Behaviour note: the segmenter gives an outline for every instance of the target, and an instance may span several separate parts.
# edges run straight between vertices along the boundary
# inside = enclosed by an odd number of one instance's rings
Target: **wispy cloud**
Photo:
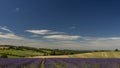
[[[71,26],[70,29],[76,29],[76,26]]]
[[[13,33],[12,32],[12,31],[5,26],[4,27],[0,26],[0,29],[5,31]]]
[[[19,12],[20,10],[20,8],[16,7],[18,8],[13,9],[13,12]]]
[[[43,38],[47,39],[51,39],[62,40],[76,40],[80,38],[80,36],[76,36],[64,35],[51,35],[49,36],[44,36]]]
[[[0,38],[12,39],[16,39],[20,40],[24,39],[24,38],[16,35],[12,33],[0,33]]]
[[[5,32],[0,32],[0,38],[11,39],[16,39],[21,40],[25,38],[18,36],[14,34],[14,32],[9,29],[5,26],[4,27],[0,26],[0,30],[7,31],[7,33]]]
[[[40,37],[37,35],[32,35],[29,37]]]
[[[17,8],[14,10],[19,11],[20,11],[20,8]]]
[[[30,37],[38,37],[41,39],[31,38],[33,39],[22,37],[17,35],[11,30],[6,27],[4,27],[0,26],[0,31],[1,29],[0,36],[0,44],[5,44],[20,45],[31,46],[41,48],[54,48],[69,49],[80,49],[82,50],[87,49],[91,50],[89,49],[111,49],[120,48],[120,37],[93,37],[87,36],[89,37],[77,35],[68,35],[68,33],[66,34],[65,32],[61,32],[49,30],[26,30],[24,31],[32,33],[34,34]],[[39,36],[40,35],[42,36]]]
[[[103,38],[99,38],[95,40],[120,40],[120,37],[107,37]]]
[[[120,40],[120,37],[81,37],[85,40],[92,41],[100,41],[113,40]]]
[[[63,32],[57,32],[50,30],[25,30],[26,32],[30,32],[30,33],[43,35],[46,34],[66,34]]]

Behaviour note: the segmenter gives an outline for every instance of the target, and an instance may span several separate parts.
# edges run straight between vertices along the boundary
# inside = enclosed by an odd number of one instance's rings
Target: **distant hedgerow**
[[[7,54],[3,54],[2,53],[1,58],[8,58]]]

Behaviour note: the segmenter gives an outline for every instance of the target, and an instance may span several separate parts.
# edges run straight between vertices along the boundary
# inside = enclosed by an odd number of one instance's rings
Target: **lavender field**
[[[45,59],[39,58],[20,58],[12,59],[8,58],[10,59],[0,59],[0,68],[120,68],[120,59],[114,59],[110,58],[112,59],[108,58],[110,59],[98,58],[76,58],[78,59],[74,58],[61,58],[63,59],[57,58],[43,58]]]

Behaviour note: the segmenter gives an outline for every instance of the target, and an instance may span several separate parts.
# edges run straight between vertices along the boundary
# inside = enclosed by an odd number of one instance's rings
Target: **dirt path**
[[[71,58],[67,55],[64,55],[60,56],[39,56],[29,57],[32,58]]]

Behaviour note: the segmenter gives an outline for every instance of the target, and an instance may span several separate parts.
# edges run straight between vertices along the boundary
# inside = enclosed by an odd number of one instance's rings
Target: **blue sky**
[[[69,0],[0,0],[0,36],[1,44],[2,44],[23,45],[36,47],[51,48],[57,48],[64,49],[62,48],[69,49],[111,49],[120,48],[119,44],[120,40],[120,34],[119,30],[120,20],[120,1],[118,0]]]

